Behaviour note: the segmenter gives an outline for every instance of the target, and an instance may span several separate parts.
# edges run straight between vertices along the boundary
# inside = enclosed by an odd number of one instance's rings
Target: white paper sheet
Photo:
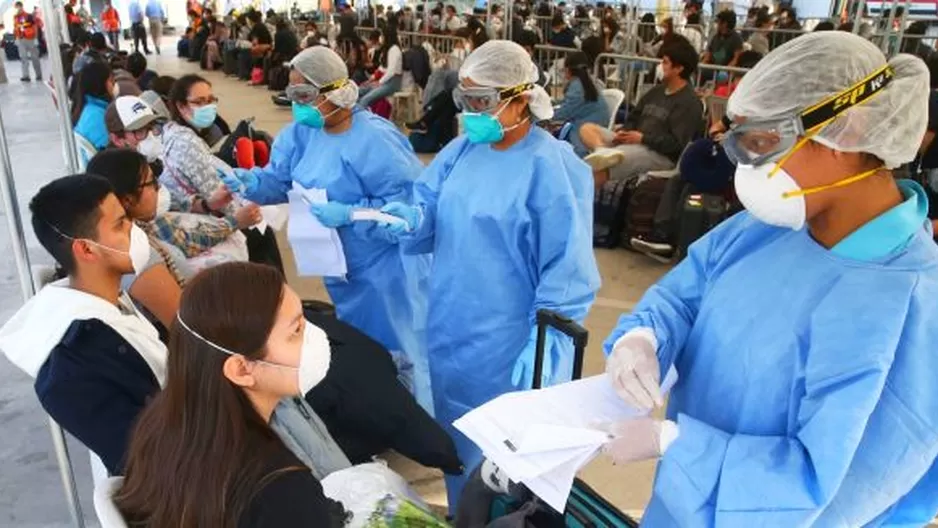
[[[265,229],[260,231],[263,233],[268,225],[276,231],[282,230],[287,221],[290,213],[288,205],[282,204],[283,205],[263,206],[261,208],[261,212],[263,220],[262,224],[265,224]]]
[[[305,189],[294,182],[293,190],[288,192],[289,206],[289,220],[287,235],[295,258],[298,276],[318,276],[341,277],[347,273],[347,266],[341,241],[337,231],[323,226],[310,212],[308,203],[323,203],[327,201],[326,191],[322,189]]]
[[[608,376],[604,374],[535,391],[517,392],[501,396],[468,413],[455,422],[454,426],[480,447],[487,458],[499,467],[514,481],[523,483],[552,507],[562,512],[576,473],[595,456],[609,439],[605,433],[597,429],[598,425],[635,418],[648,414],[626,405],[616,393]],[[662,385],[663,395],[677,382],[677,372],[672,368],[667,374]]]

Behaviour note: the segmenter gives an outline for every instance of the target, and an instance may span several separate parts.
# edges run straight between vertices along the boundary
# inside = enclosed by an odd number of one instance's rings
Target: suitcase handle
[[[574,347],[574,358],[572,379],[576,380],[581,377],[586,347],[588,343],[588,331],[575,321],[557,312],[541,308],[536,314],[537,330],[537,336],[534,366],[534,377],[531,389],[540,389],[543,370],[543,364],[545,349],[547,327],[555,328],[573,339]]]

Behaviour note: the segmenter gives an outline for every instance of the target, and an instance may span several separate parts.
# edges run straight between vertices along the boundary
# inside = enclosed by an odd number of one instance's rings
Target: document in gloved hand
[[[606,374],[591,377],[535,391],[515,392],[501,396],[468,413],[455,422],[454,426],[480,447],[486,457],[505,472],[513,481],[522,483],[556,510],[563,511],[577,472],[594,458],[609,439],[608,434],[597,429],[598,425],[639,417],[648,414],[624,403],[614,390],[612,382]],[[662,384],[663,396],[677,380],[677,371],[671,368]]]
[[[294,182],[294,188],[287,193],[289,202],[289,222],[287,230],[287,236],[293,252],[299,276],[313,276],[344,277],[347,272],[347,265],[341,240],[337,231],[322,225],[310,211],[311,203],[325,203],[327,199],[326,191],[322,189],[306,189]]]

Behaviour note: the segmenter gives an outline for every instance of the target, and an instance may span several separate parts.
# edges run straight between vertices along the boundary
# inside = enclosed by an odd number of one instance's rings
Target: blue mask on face
[[[504,136],[504,129],[496,116],[483,113],[478,113],[464,112],[461,117],[463,128],[470,142],[475,144],[484,143],[496,143],[502,140]]]
[[[294,120],[298,123],[307,126],[319,129],[324,127],[325,119],[321,111],[316,107],[315,107],[294,102],[292,104],[292,112]]]
[[[528,119],[523,119],[506,130],[498,118],[501,113],[509,104],[507,103],[494,114],[471,112],[462,112],[461,119],[463,128],[470,142],[474,144],[487,143],[496,143],[502,140],[506,131],[514,129],[523,123]]]
[[[217,115],[217,104],[210,104],[204,106],[198,107],[193,110],[193,117],[187,120],[195,127],[200,130],[210,127],[215,122]]]

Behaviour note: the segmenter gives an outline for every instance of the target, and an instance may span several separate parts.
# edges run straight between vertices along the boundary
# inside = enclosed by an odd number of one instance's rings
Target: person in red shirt
[[[100,15],[102,27],[107,36],[110,43],[115,51],[120,51],[120,17],[118,12],[113,6],[111,0],[105,0],[105,6]]]
[[[38,42],[38,35],[39,29],[32,14],[25,11],[21,1],[15,2],[14,29],[14,37],[19,51],[22,67],[21,81],[30,82],[29,64],[32,63],[37,81],[42,79]]]

